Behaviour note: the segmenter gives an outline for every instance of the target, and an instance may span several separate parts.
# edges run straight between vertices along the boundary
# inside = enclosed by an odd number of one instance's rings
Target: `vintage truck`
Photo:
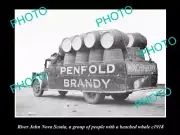
[[[32,85],[33,89],[33,94],[38,97],[43,95],[43,91],[53,90],[57,90],[61,96],[65,96],[68,91],[75,90],[82,91],[84,97],[87,102],[93,104],[98,103],[104,99],[106,95],[107,96],[111,95],[114,100],[123,100],[127,98],[129,94],[136,91],[145,90],[151,90],[158,89],[162,88],[158,86],[157,83],[158,72],[156,63],[152,61],[147,61],[125,60],[124,62],[114,63],[107,63],[101,62],[103,63],[85,64],[74,64],[66,66],[62,65],[63,60],[64,58],[58,54],[54,57],[52,57],[45,60],[44,70],[47,74],[47,80],[42,80],[36,77],[34,77]],[[37,73],[33,73],[33,77],[34,75]]]
[[[44,71],[48,74],[42,75],[47,77],[46,81],[33,76],[38,76],[35,72],[32,77],[33,79],[32,84],[33,92],[34,96],[38,97],[42,96],[44,91],[55,90],[59,92],[62,97],[66,95],[70,91],[75,90],[83,92],[84,100],[91,104],[99,103],[107,96],[111,96],[115,100],[125,100],[132,92],[144,90],[154,90],[164,88],[164,85],[158,85],[157,83],[158,75],[158,71],[157,64],[151,59],[149,54],[149,60],[141,59],[130,59],[132,58],[125,59],[125,56],[122,60],[114,62],[112,61],[102,61],[90,63],[91,62],[81,63],[77,63],[63,64],[64,60],[64,56],[59,53],[54,53],[51,57],[45,60]]]

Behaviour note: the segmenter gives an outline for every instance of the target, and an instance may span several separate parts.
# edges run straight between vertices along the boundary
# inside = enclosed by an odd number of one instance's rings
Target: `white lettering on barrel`
[[[72,67],[67,67],[67,74],[72,74]]]
[[[151,65],[139,64],[128,64],[128,68],[127,66],[129,72],[150,72],[155,70],[156,69],[155,65]]]
[[[148,72],[150,72],[151,68],[150,66],[146,66],[148,67]]]
[[[131,72],[138,70],[136,69],[136,65],[134,64],[129,65],[131,66]]]
[[[101,70],[102,66],[103,65],[99,65],[99,74],[106,74],[104,73],[106,72]]]
[[[95,74],[97,71],[97,67],[95,65],[91,65],[89,68],[89,72],[92,74]],[[92,69],[94,66],[94,71],[92,71]]]
[[[64,87],[69,87],[69,80],[68,79],[64,79]]]
[[[76,80],[75,79],[71,79],[71,87],[76,87]]]
[[[101,79],[105,86],[106,89],[107,87],[108,82],[109,84],[110,79],[106,80],[108,81],[106,83],[104,79]]]
[[[104,79],[84,79],[86,80],[78,79],[79,80],[73,79],[64,79],[64,87],[69,87],[74,88],[72,87],[77,88],[75,87],[84,88],[100,88],[102,84],[103,86],[104,84],[104,88],[107,88],[108,84],[110,81],[110,80],[109,78],[106,82]]]
[[[148,72],[148,68],[147,65],[144,65],[144,71],[147,72]]]
[[[144,72],[145,70],[145,65],[141,64],[143,65],[141,66]]]
[[[113,64],[108,64],[107,67],[107,73],[113,73],[115,70],[115,65]],[[110,72],[110,67],[112,67],[111,71]]]
[[[80,74],[80,66],[76,67],[74,67],[74,75],[76,71],[77,74]]]
[[[139,72],[140,71],[139,64],[135,65],[136,70],[134,70]]]
[[[60,72],[61,70],[60,74],[61,74],[66,71],[66,68],[65,67],[61,67],[61,68]]]
[[[144,66],[145,65],[141,64],[141,71],[144,71]]]
[[[81,66],[81,73],[82,75],[84,71],[86,71],[87,66]]]
[[[101,84],[101,82],[99,80],[95,79],[94,78],[93,83],[94,88],[100,88]],[[98,84],[97,86],[95,82],[98,82]]]
[[[90,88],[92,88],[92,82],[90,78],[90,82],[86,79],[85,78],[85,84],[87,89],[89,85]]]
[[[77,86],[78,88],[80,85],[84,88],[85,87],[81,79],[79,79],[79,82]]]

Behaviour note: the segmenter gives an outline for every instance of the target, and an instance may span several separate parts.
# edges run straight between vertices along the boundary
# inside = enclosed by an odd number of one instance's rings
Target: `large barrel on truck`
[[[125,33],[115,29],[111,30],[109,30],[103,33],[100,40],[102,46],[106,49],[114,49],[118,48],[122,49],[126,47],[127,46],[129,42],[129,38],[128,37],[126,33],[125,35]]]
[[[100,42],[100,39],[104,32],[107,32],[105,31],[93,31],[88,33],[87,33],[84,38],[84,42],[86,47],[90,49],[103,49],[103,48]]]
[[[147,45],[147,40],[142,34],[138,33],[129,33],[127,34],[129,38],[129,42],[127,47],[140,47],[140,49],[144,49]]]
[[[59,53],[63,54],[66,53],[73,51],[72,50],[72,42],[74,38],[74,36],[70,37],[68,37],[63,39],[59,47]]]
[[[72,48],[76,51],[80,51],[84,52],[88,50],[89,49],[86,47],[84,42],[84,38],[86,34],[84,32],[83,34],[77,35],[73,38],[72,43]]]

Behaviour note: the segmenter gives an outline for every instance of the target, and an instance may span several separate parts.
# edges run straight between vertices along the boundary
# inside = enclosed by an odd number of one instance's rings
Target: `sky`
[[[146,46],[149,48],[156,43],[158,43],[166,39],[166,10],[133,10],[131,14],[125,14],[124,12],[124,17],[121,17],[119,11],[119,19],[111,21],[106,24],[100,24],[99,28],[96,23],[96,19],[104,17],[111,14],[111,12],[115,12],[118,10],[112,10],[47,10],[47,13],[44,15],[40,15],[37,11],[38,17],[37,19],[34,13],[32,21],[27,22],[20,25],[15,25],[15,83],[23,81],[27,78],[32,76],[32,72],[43,72],[45,59],[55,52],[58,52],[58,48],[63,38],[89,32],[89,31],[100,30],[117,29],[123,32],[128,33],[132,33],[136,32],[140,33],[146,37],[148,45]],[[158,66],[158,83],[166,84],[166,49],[164,45],[161,51],[155,53],[151,53],[152,60],[156,62]],[[21,18],[21,16],[31,12],[33,9],[31,10],[15,10],[15,18]],[[147,60],[147,55],[145,55],[145,56]]]

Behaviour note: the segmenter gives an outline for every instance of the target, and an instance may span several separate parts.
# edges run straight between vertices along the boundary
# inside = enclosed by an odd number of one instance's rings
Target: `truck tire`
[[[44,91],[45,90],[42,90],[40,85],[42,85],[38,82],[40,81],[36,79],[36,80],[33,81],[33,95],[37,97],[41,97],[43,95]]]
[[[58,91],[59,94],[63,97],[69,92],[67,91]]]
[[[129,93],[125,93],[121,94],[117,93],[115,94],[111,94],[111,97],[115,100],[119,101],[124,100],[129,96]]]
[[[85,100],[86,101],[90,104],[97,104],[104,100],[105,96],[105,94],[98,93],[84,92],[83,91],[83,95]]]

